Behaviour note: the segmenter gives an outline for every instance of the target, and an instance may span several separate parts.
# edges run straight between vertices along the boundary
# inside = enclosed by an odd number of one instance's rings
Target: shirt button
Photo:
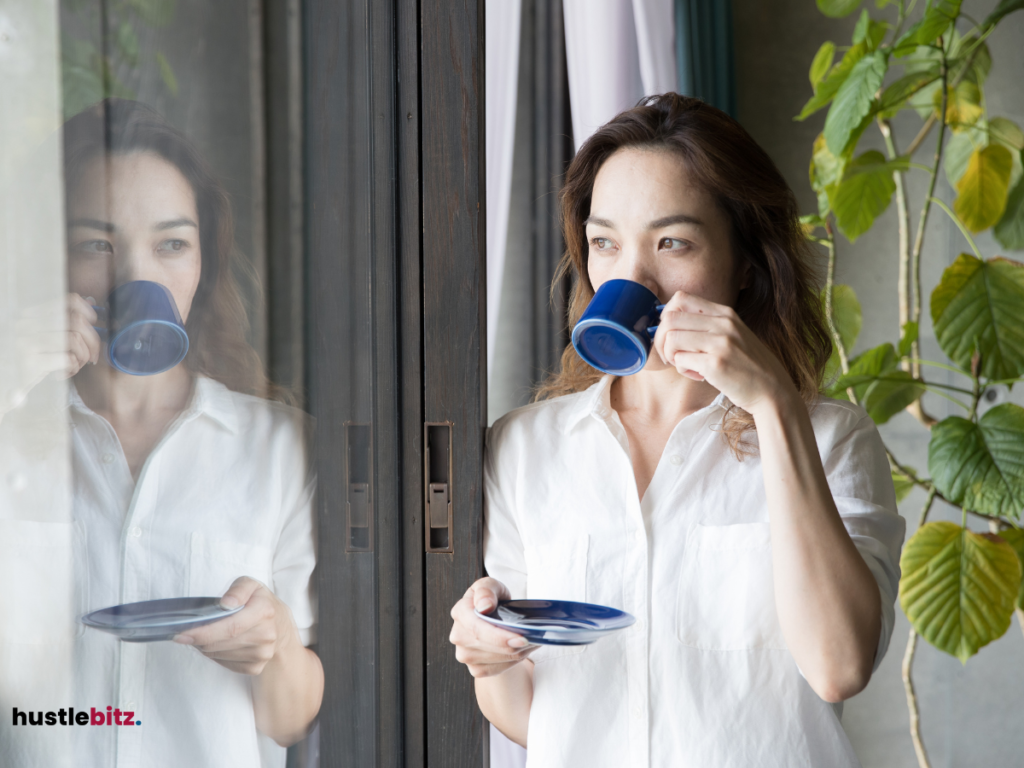
[[[643,632],[645,628],[645,621],[641,619],[636,622],[635,627],[635,632],[639,633]]]
[[[114,458],[113,454],[109,452],[102,455],[101,459],[104,464],[109,464],[113,462]]]
[[[137,527],[132,528],[130,533],[134,537],[138,538],[142,536],[142,528],[135,526]]]
[[[677,454],[673,454],[670,458],[671,464],[677,466],[683,464],[683,457]]]
[[[632,710],[633,715],[637,718],[641,717],[643,713],[643,709],[641,705],[635,704]]]

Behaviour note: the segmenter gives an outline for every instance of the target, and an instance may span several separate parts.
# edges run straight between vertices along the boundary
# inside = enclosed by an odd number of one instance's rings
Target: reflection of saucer
[[[127,642],[149,642],[167,640],[184,631],[208,624],[236,613],[242,609],[242,605],[230,609],[220,608],[220,597],[185,597],[129,603],[106,608],[84,615],[80,620],[83,624],[110,633]]]
[[[497,609],[488,614],[476,613],[480,618],[494,625],[523,636],[532,643],[551,645],[582,645],[591,643],[613,632],[633,625],[636,620],[632,615],[613,608],[592,604],[564,601],[538,600],[499,601]]]

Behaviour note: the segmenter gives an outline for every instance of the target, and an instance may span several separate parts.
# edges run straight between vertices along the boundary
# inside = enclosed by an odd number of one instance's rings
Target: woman
[[[84,629],[77,642],[75,706],[79,709],[114,707],[132,712],[142,727],[77,729],[82,766],[243,766],[284,764],[284,748],[305,735],[319,709],[324,682],[320,660],[308,647],[315,629],[310,577],[315,561],[311,478],[306,464],[303,416],[292,408],[257,397],[268,389],[256,355],[245,339],[245,313],[232,273],[235,252],[229,200],[193,146],[149,108],[134,102],[110,99],[68,121],[64,131],[69,286],[66,376],[71,376],[69,418],[72,428],[73,510],[86,542],[78,578],[86,611],[137,600],[223,594],[221,605],[245,607],[227,619],[176,636],[173,643],[127,644],[94,629]],[[109,364],[96,310],[114,287],[135,280],[153,281],[167,288],[186,326],[190,347],[185,361],[158,375],[129,376]]]
[[[818,396],[831,345],[821,317],[793,195],[769,158],[734,120],[697,100],[666,93],[621,114],[586,140],[567,172],[562,205],[567,252],[561,268],[576,277],[569,318],[575,323],[602,282],[622,278],[644,284],[666,304],[646,368],[631,377],[600,376],[568,347],[545,399],[505,416],[489,432],[485,482],[487,506],[485,561],[489,577],[476,582],[452,611],[457,658],[473,673],[481,711],[506,735],[528,748],[528,766],[854,766],[859,764],[839,724],[840,702],[863,689],[886,649],[893,622],[899,551],[904,533],[882,444],[872,421],[858,406]],[[637,617],[634,627],[586,647],[534,646],[473,616],[506,598],[573,599],[619,607]]]

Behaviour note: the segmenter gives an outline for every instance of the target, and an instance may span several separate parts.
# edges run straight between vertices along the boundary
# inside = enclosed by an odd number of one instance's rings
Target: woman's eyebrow
[[[78,218],[68,222],[68,228],[80,227],[98,230],[110,233],[114,232],[116,228],[113,223],[95,219],[83,218]]]
[[[648,230],[658,229],[677,224],[689,224],[698,226],[702,226],[703,222],[692,216],[685,214],[676,214],[669,216],[660,218],[650,222],[647,226]]]
[[[154,226],[154,230],[159,231],[173,229],[181,227],[192,227],[198,229],[198,226],[192,219],[185,217],[161,222]]]
[[[585,226],[591,224],[611,229],[614,229],[614,225],[608,220],[594,216],[590,216],[583,222]]]

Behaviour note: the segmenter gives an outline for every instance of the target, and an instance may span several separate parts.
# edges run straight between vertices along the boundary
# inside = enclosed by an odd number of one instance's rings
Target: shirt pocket
[[[188,586],[188,595],[215,597],[223,595],[237,578],[247,576],[261,582],[273,591],[272,576],[273,550],[260,545],[210,538],[198,531],[191,534]]]
[[[527,599],[560,600],[579,602],[587,602],[587,569],[589,538],[588,534],[580,534],[568,540],[549,540],[527,548],[524,553],[527,567]],[[568,646],[541,645],[529,656],[536,664],[554,658],[579,654],[586,650],[586,645]]]
[[[772,554],[769,522],[718,526],[696,525],[689,535],[680,572],[677,605],[677,638],[683,645],[708,650],[786,649],[776,610],[772,568]]]

